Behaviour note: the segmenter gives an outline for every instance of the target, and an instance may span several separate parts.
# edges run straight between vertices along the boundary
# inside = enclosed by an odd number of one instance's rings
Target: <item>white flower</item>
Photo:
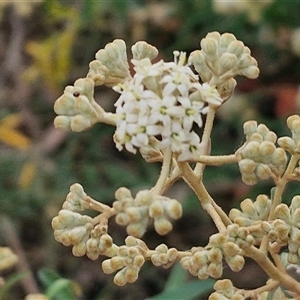
[[[194,159],[201,153],[200,138],[193,130],[193,125],[203,126],[202,115],[207,112],[206,104],[220,105],[222,100],[217,90],[208,84],[202,85],[199,82],[199,76],[194,74],[188,64],[186,64],[186,54],[183,52],[174,51],[174,62],[170,62],[166,63],[162,60],[153,64],[149,58],[145,58],[138,60],[132,60],[134,67],[135,73],[132,78],[113,88],[121,94],[115,104],[116,108],[116,114],[118,118],[116,122],[117,128],[114,138],[117,147],[120,151],[125,147],[129,152],[136,153],[137,149],[148,146],[150,137],[155,137],[158,141],[158,147],[161,149],[168,147],[177,154],[180,160],[185,160]]]

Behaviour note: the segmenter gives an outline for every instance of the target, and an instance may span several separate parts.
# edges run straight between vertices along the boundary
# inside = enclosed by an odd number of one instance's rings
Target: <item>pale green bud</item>
[[[138,274],[139,268],[129,267],[127,267],[125,273],[125,277],[127,282],[131,283],[135,282],[138,278]]]
[[[70,128],[71,126],[72,131],[76,132],[80,132],[85,130],[92,126],[92,122],[91,121],[88,117],[81,115],[77,115],[71,118],[71,123]]]
[[[243,212],[249,216],[255,216],[256,212],[255,207],[251,199],[250,198],[246,198],[248,199],[243,200],[240,205],[241,208]]]
[[[287,156],[285,150],[281,148],[276,148],[272,156],[272,163],[276,166],[280,166],[284,167],[281,169],[283,169],[287,162]],[[284,170],[281,170],[281,174],[282,172]]]
[[[254,172],[256,168],[257,164],[251,159],[247,158],[240,160],[238,164],[239,164],[239,168],[241,172],[242,173],[246,174],[250,174]]]
[[[133,59],[140,60],[144,58],[148,58],[151,60],[152,60],[157,57],[158,53],[158,52],[157,48],[143,41],[140,41],[133,45],[131,49],[133,55]]]
[[[72,248],[72,252],[74,256],[79,257],[84,256],[86,253],[86,244],[84,240],[83,242],[81,242],[77,244],[75,244]]]
[[[244,158],[257,159],[259,156],[260,158],[260,145],[259,143],[254,141],[250,141],[250,142],[246,144],[246,145],[242,150],[242,157]]]
[[[224,246],[223,247],[223,248],[225,255],[230,256],[235,256],[240,252],[240,248],[233,242],[227,241],[229,242],[226,242]]]
[[[259,214],[260,215],[260,219],[263,218],[264,218],[268,215],[269,209],[270,209],[271,201],[266,195],[261,194],[259,195],[258,195],[254,204],[256,210]]]
[[[299,256],[297,254],[293,253],[290,253],[289,251],[287,258],[288,262],[292,264],[298,264],[299,260]]]
[[[125,213],[123,212],[121,212],[117,214],[115,218],[116,223],[122,226],[125,226],[129,224],[130,220],[129,216]]]
[[[220,248],[216,248],[214,247],[207,251],[208,258],[211,262],[216,263],[221,263],[223,258],[222,252]]]
[[[173,227],[172,223],[163,216],[162,216],[154,219],[154,227],[157,233],[161,235],[165,235],[169,233],[172,229]]]
[[[208,266],[206,265],[204,266],[203,266],[197,271],[197,275],[200,280],[205,280],[209,277],[208,270]],[[214,265],[211,267],[213,272],[214,271],[216,270],[213,269]]]
[[[209,56],[211,58],[216,58],[217,53],[218,49],[218,45],[217,41],[213,38],[205,37],[207,38],[202,39],[200,43],[201,47],[205,54]]]
[[[188,60],[188,63],[193,65],[200,76],[203,82],[209,82],[212,76],[212,74],[211,70],[207,67],[204,55],[202,51],[198,50],[196,50],[191,53]]]
[[[256,175],[262,180],[264,180],[268,179],[271,175],[272,172],[271,171],[268,165],[264,164],[258,164],[258,165],[255,171]]]
[[[219,61],[220,65],[224,71],[230,70],[231,69],[236,65],[237,61],[237,57],[233,54],[225,52],[220,56]]]
[[[294,124],[298,123],[298,122],[300,118],[298,115],[291,115],[293,116],[289,116],[287,119],[287,125],[291,130],[292,132],[294,128],[293,127],[294,120],[295,121],[297,122]]]
[[[115,193],[115,198],[120,201],[121,201],[128,198],[133,199],[131,193],[132,192],[128,189],[124,187],[120,187],[122,188],[117,189]]]
[[[127,282],[127,280],[125,276],[126,268],[122,269],[121,271],[117,272],[115,276],[114,277],[114,283],[119,286],[124,286]]]
[[[155,218],[161,216],[164,212],[164,208],[161,202],[162,201],[156,200],[149,206],[149,215],[151,218]]]
[[[144,221],[145,222],[131,223],[130,223],[126,228],[127,233],[135,237],[142,237],[146,231],[147,224],[148,223]],[[147,218],[146,218],[146,221],[149,219]]]
[[[208,255],[206,250],[202,250],[204,251],[198,251],[193,255],[191,259],[191,263],[196,266],[198,268],[207,264],[208,262]]]
[[[282,203],[283,204],[280,204],[276,207],[274,212],[275,216],[283,220],[290,220],[291,218],[290,211],[287,205]]]
[[[168,200],[164,202],[163,206],[164,206],[165,211],[169,217],[175,220],[179,219],[182,215],[182,206],[180,202],[174,199],[168,199]]]
[[[228,45],[227,52],[231,53],[237,56],[238,58],[243,52],[245,47],[243,43],[243,42],[236,40],[233,41]]]
[[[242,179],[245,184],[250,185],[255,185],[258,181],[258,179],[255,174],[242,174]]]
[[[221,263],[213,263],[213,262],[209,264],[207,268],[207,271],[206,271],[208,275],[214,278],[220,278],[222,275],[223,271],[223,267]]]
[[[233,272],[238,272],[243,268],[245,261],[244,257],[240,255],[236,255],[236,256],[226,258],[226,262],[227,262],[231,270],[235,271]]]
[[[67,131],[71,130],[71,117],[61,116],[56,116],[54,120],[54,127],[57,129],[65,130]]]
[[[244,133],[245,135],[249,135],[255,133],[257,130],[257,122],[252,120],[250,121],[248,121],[244,123],[243,127]]]
[[[295,150],[296,146],[295,142],[289,137],[283,137],[279,138],[277,142],[278,142],[279,146],[283,148],[285,150],[291,153],[291,154],[295,154]]]
[[[153,201],[153,197],[150,191],[148,190],[142,190],[138,192],[135,198],[136,202],[140,205],[144,205],[148,206]]]
[[[259,67],[254,66],[250,66],[241,70],[241,75],[242,75],[248,78],[253,79],[257,78],[259,76],[259,72],[260,72],[258,68]]]
[[[236,39],[234,35],[230,33],[225,33],[220,36],[220,47],[223,49],[227,49],[230,44],[234,41],[236,41]]]
[[[272,142],[268,141],[263,141],[260,145],[260,152],[262,156],[269,156],[273,154],[276,148],[274,144]]]
[[[135,223],[141,221],[142,219],[147,217],[147,213],[148,211],[147,207],[143,207],[145,206],[141,207],[128,207],[126,210],[126,214],[127,214],[129,218],[129,222]]]

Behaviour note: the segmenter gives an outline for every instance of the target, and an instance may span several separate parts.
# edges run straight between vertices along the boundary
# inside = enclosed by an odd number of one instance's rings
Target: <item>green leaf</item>
[[[75,294],[76,292],[77,287],[76,282],[75,282],[71,280],[60,277],[57,273],[50,269],[44,268],[38,272],[38,276],[44,286],[46,290],[46,294],[49,299],[54,299],[61,300],[59,299],[70,300],[76,300],[77,298]],[[80,293],[80,288],[78,290]]]
[[[176,287],[170,290],[166,290],[162,292],[162,293],[151,298],[151,300],[180,300],[184,299],[187,300],[191,300],[198,296],[203,295],[207,293],[213,289],[213,286],[215,282],[216,281],[212,279],[208,279],[204,281],[201,281],[196,279],[196,280],[191,281]]]
[[[73,292],[72,291],[72,281],[67,279],[62,278],[53,282],[46,291],[46,294],[48,298],[53,299],[57,299],[72,300],[76,300],[76,299]]]
[[[19,281],[24,277],[29,275],[29,272],[25,272],[27,273],[20,273],[14,274],[11,276],[6,280],[4,285],[0,287],[0,300],[8,299],[7,294],[12,287]]]
[[[182,268],[179,262],[177,262],[173,267],[170,275],[165,285],[164,290],[165,291],[167,291],[175,289],[183,284],[186,276],[186,273]]]

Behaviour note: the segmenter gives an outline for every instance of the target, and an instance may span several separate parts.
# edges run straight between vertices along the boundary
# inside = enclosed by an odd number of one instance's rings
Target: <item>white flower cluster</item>
[[[143,190],[138,192],[135,198],[133,198],[130,191],[126,188],[122,187],[116,191],[115,196],[117,200],[113,203],[113,207],[117,213],[116,216],[116,221],[119,225],[126,226],[127,234],[137,237],[141,237],[146,231],[150,218],[154,220],[154,227],[157,233],[161,235],[165,235],[171,231],[173,227],[169,219],[177,219],[181,217],[182,213],[182,209],[181,205],[177,200],[158,195],[152,195],[151,191],[147,190]]]
[[[201,85],[198,80],[198,76],[193,73],[189,66],[185,64],[186,56],[182,51],[181,53],[174,51],[175,61],[166,63],[162,60],[156,63],[152,63],[148,57],[140,60],[132,60],[134,67],[135,73],[132,79],[116,86],[114,89],[121,94],[121,95],[115,104],[118,117],[117,123],[117,127],[114,138],[118,149],[122,150],[124,146],[129,152],[136,153],[136,149],[148,146],[150,137],[155,136],[160,140],[159,147],[163,149],[171,146],[172,151],[179,154],[178,160],[196,159],[197,155],[201,154],[201,150],[200,139],[198,135],[193,129],[193,125],[196,124],[201,128],[203,123],[201,114],[206,113],[205,103],[211,103],[217,106],[221,104],[221,99],[216,89],[207,84]]]
[[[257,125],[257,121],[249,121],[244,124],[244,131],[246,138],[246,142],[236,153],[239,162],[239,166],[242,176],[242,180],[247,184],[252,185],[256,184],[260,180],[264,180],[271,177],[277,179],[284,172],[287,161],[287,157],[284,149],[275,147],[275,144],[277,137],[275,133],[271,131],[263,124]]]

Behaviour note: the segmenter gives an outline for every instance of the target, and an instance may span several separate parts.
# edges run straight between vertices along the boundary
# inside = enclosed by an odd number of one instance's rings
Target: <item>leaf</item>
[[[35,177],[36,171],[36,165],[35,163],[31,161],[27,161],[24,165],[19,176],[18,181],[18,185],[19,185],[21,189],[25,189],[29,187],[33,181]]]
[[[23,150],[27,150],[31,145],[31,143],[30,139],[16,129],[14,128],[17,126],[21,123],[21,118],[20,114],[11,114],[3,118],[0,122],[0,141],[1,141],[7,145],[16,148]]]
[[[187,300],[191,300],[201,295],[204,295],[213,289],[213,286],[215,282],[216,281],[212,279],[208,279],[204,281],[201,281],[196,279],[196,280],[191,281],[170,290],[163,291],[162,293],[151,298],[149,299],[154,300],[180,300],[184,299]]]
[[[69,279],[64,278],[60,277],[57,273],[50,269],[44,268],[38,272],[38,276],[42,283],[46,289],[46,294],[49,299],[54,299],[61,300],[59,299],[70,300],[76,300],[81,293],[81,288],[76,282]]]
[[[29,275],[29,272],[25,272],[27,273],[18,273],[11,276],[6,280],[5,284],[0,287],[0,300],[10,299],[7,296],[7,294],[12,287],[19,281],[24,277]]]
[[[170,275],[165,285],[164,291],[168,291],[174,289],[183,284],[186,276],[186,273],[182,268],[179,262],[177,262],[173,267]]]

